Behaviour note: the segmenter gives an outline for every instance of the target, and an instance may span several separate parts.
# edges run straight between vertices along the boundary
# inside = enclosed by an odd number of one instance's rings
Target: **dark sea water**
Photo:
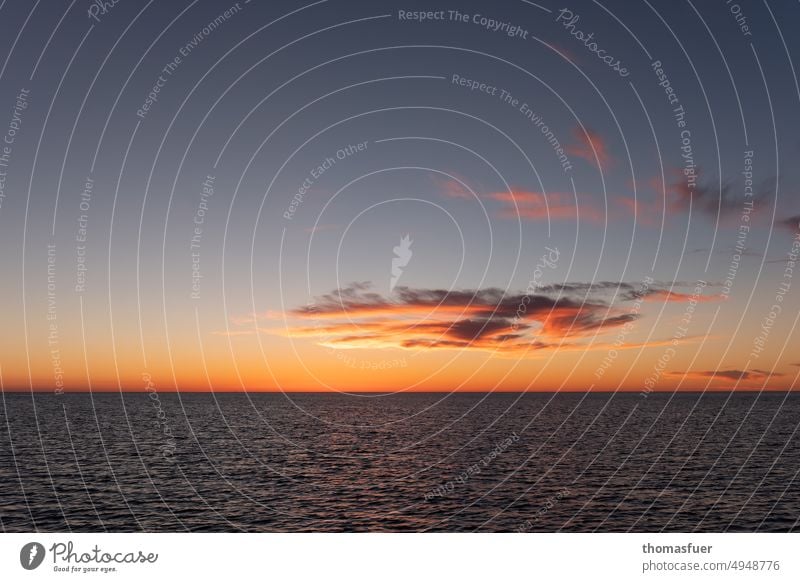
[[[165,394],[113,394],[37,395],[0,393],[0,525],[4,531],[622,531],[783,531],[797,529],[800,515],[800,438],[800,395],[772,394],[626,394],[494,394],[359,396],[308,394]]]

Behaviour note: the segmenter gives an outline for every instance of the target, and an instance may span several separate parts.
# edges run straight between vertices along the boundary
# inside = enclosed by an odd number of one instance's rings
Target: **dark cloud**
[[[541,349],[555,346],[557,341],[569,337],[580,337],[608,328],[618,327],[638,319],[639,315],[623,312],[601,299],[582,300],[572,296],[551,296],[556,287],[551,285],[548,291],[531,293],[508,292],[498,288],[462,290],[396,288],[390,297],[372,292],[369,283],[357,283],[321,296],[312,304],[295,309],[288,315],[304,319],[325,319],[328,323],[324,326],[300,326],[287,332],[293,335],[322,338],[325,343],[354,347],[379,346],[444,348],[473,348],[506,351]],[[579,283],[559,285],[559,291],[606,290],[613,286],[609,281],[591,286]],[[623,283],[626,288],[633,289],[633,284]]]
[[[672,372],[668,375],[675,376],[702,378],[718,378],[732,380],[760,380],[772,377],[779,377],[785,374],[756,369],[750,371],[746,371],[734,369],[727,370]]]
[[[720,294],[689,293],[685,293],[663,288],[651,288],[643,290],[634,290],[625,293],[624,299],[630,300],[643,299],[647,301],[660,302],[688,302],[692,301],[699,302],[711,302],[720,300],[722,298]]]
[[[777,220],[775,223],[776,226],[786,229],[792,232],[797,232],[800,228],[800,214],[796,215],[793,215],[783,219]]]
[[[702,181],[700,170],[694,187],[690,187],[686,177],[679,171],[675,171],[678,177],[671,185],[672,199],[670,203],[671,210],[684,211],[691,209],[713,215],[728,215],[735,212],[740,212],[744,207],[745,198],[743,192],[743,186],[739,180],[714,180]],[[776,180],[772,178],[764,181],[754,190],[753,196],[746,199],[753,202],[756,209],[765,201],[775,194]]]
[[[676,281],[671,282],[657,281],[645,286],[641,283],[606,281],[599,281],[591,283],[576,282],[555,284],[537,287],[538,292],[548,294],[567,294],[575,297],[592,295],[596,296],[611,293],[619,293],[618,298],[623,301],[632,301],[643,298],[649,301],[685,302],[693,299],[693,293],[680,292],[674,289],[692,289],[697,286],[697,282]],[[700,302],[717,301],[720,297],[716,294],[704,294],[694,298]],[[714,288],[717,284],[706,284],[705,289]]]
[[[760,251],[755,251],[748,248],[741,250],[737,249],[734,245],[727,245],[727,246],[715,248],[715,254],[722,255],[738,254],[744,257],[761,257],[765,254]],[[708,248],[696,248],[686,252],[689,254],[708,254],[711,250]]]

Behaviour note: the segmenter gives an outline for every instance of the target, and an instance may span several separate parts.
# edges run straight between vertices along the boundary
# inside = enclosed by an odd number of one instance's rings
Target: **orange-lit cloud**
[[[504,207],[497,214],[502,218],[520,218],[530,220],[561,219],[602,221],[604,216],[602,211],[586,203],[578,203],[574,194],[561,192],[544,193],[519,190],[489,193],[486,197],[503,203]]]
[[[466,187],[462,184],[467,182],[459,176],[460,183],[457,179],[445,179],[435,178],[435,181],[440,191],[445,197],[459,199],[472,199],[476,196]]]
[[[315,340],[319,345],[341,349],[378,348],[474,350],[516,354],[547,349],[599,349],[606,345],[593,339],[591,346],[580,340],[635,322],[641,317],[639,310],[624,309],[610,302],[610,295],[624,303],[643,298],[641,286],[628,282],[598,281],[593,283],[569,282],[537,286],[535,293],[515,293],[496,288],[468,290],[420,289],[397,287],[389,297],[373,292],[370,282],[355,283],[316,298],[313,303],[295,308],[281,315],[284,321],[280,326],[267,328],[255,326],[265,315],[274,320],[275,312],[230,318],[232,322],[242,326],[254,325],[248,329],[219,332],[223,335],[242,335],[262,333]],[[688,302],[694,298],[700,302],[716,300],[718,296],[695,296],[669,289],[687,287],[690,283],[677,282],[667,283],[656,282],[645,292],[644,301]],[[644,344],[631,343],[628,347],[649,347],[661,345],[658,339]]]
[[[572,63],[577,63],[579,62],[575,54],[571,51],[558,44],[550,42],[544,42],[545,45],[558,54],[563,58],[568,61]]]
[[[617,200],[620,205],[631,213],[638,223],[648,226],[656,226],[658,223],[658,217],[662,214],[663,204],[659,201],[646,202],[640,199],[635,199],[631,197],[618,197]]]
[[[632,196],[617,196],[617,203],[634,216],[635,220],[640,224],[648,226],[661,225],[661,219],[676,210],[675,204],[668,201],[668,191],[672,192],[662,177],[656,176],[644,182],[643,188],[637,189],[637,183],[631,180],[628,185],[637,194],[636,199]],[[649,201],[642,193],[648,189],[656,193],[655,198]]]
[[[613,161],[606,143],[600,134],[588,128],[584,129],[580,127],[576,127],[573,132],[577,142],[566,147],[567,152],[572,155],[583,158],[596,167],[601,170],[606,170]]]
[[[656,289],[649,289],[643,293],[631,292],[626,296],[630,298],[642,297],[645,301],[656,302],[678,302],[685,303],[693,300],[699,303],[709,302],[713,302],[721,300],[723,296],[718,294],[708,295],[696,295],[687,293],[683,293],[667,289],[654,288]]]
[[[398,287],[390,298],[371,292],[367,284],[359,283],[322,296],[311,305],[297,308],[286,315],[299,320],[298,324],[276,332],[295,337],[311,337],[328,346],[342,348],[371,348],[390,347],[410,349],[424,348],[485,350],[503,352],[519,352],[563,346],[565,339],[574,340],[620,326],[638,319],[638,315],[618,309],[599,299],[584,301],[568,296],[554,297],[544,294],[509,293],[497,288],[455,291]],[[309,325],[307,321],[315,321],[317,325]]]

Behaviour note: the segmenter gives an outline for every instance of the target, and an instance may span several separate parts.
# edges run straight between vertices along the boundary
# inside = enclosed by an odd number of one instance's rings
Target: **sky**
[[[800,372],[797,325],[800,316],[798,167],[800,95],[794,64],[800,49],[790,24],[800,17],[797,3],[722,2],[385,2],[209,2],[34,3],[11,0],[0,5],[0,149],[0,378],[3,390],[68,391],[142,391],[153,385],[164,391],[555,391],[792,390]]]

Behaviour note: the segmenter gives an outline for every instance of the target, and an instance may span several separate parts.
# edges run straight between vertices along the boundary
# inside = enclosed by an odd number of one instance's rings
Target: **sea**
[[[233,532],[765,532],[797,530],[800,517],[800,395],[788,393],[400,393],[396,394],[246,393],[103,393],[57,394],[0,392],[0,528],[6,532],[173,532],[196,531]]]

